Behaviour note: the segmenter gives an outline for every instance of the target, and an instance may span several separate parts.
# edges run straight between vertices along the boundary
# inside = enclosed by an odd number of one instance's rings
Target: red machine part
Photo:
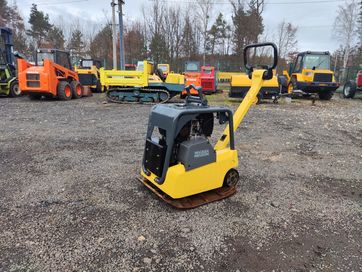
[[[202,66],[201,69],[201,86],[204,93],[215,93],[216,91],[216,82],[215,67],[211,66]]]
[[[362,88],[362,70],[360,70],[357,75],[357,84],[358,88]]]

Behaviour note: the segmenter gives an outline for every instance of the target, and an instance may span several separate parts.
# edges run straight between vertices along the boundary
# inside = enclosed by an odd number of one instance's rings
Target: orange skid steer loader
[[[69,52],[53,49],[39,49],[38,48],[34,65],[23,59],[18,59],[18,74],[19,86],[23,93],[28,94],[31,99],[39,99],[43,96],[50,98],[56,98],[60,100],[69,100],[73,98],[77,99],[82,96],[82,87],[80,83],[78,74],[74,71],[70,61],[70,57]]]

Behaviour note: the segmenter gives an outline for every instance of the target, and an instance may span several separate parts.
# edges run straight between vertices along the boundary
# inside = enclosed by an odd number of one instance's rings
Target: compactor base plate
[[[164,201],[169,204],[178,209],[190,209],[198,207],[212,202],[221,200],[230,197],[236,193],[236,187],[223,187],[191,196],[178,199],[174,199],[169,196],[163,192],[149,181],[141,176],[138,180],[159,197]]]

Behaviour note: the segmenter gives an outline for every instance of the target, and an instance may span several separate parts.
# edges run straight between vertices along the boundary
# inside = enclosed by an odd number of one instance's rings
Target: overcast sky
[[[298,46],[300,51],[309,50],[333,51],[340,46],[332,37],[333,25],[336,15],[338,6],[344,3],[345,0],[266,0],[267,4],[263,15],[266,28],[267,35],[272,37],[275,32],[278,25],[283,19],[298,26]],[[60,16],[65,20],[73,20],[78,17],[80,21],[86,20],[95,24],[104,21],[105,16],[110,17],[111,11],[110,0],[65,0],[61,1],[57,0],[17,0],[18,5],[23,15],[28,19],[31,3],[38,3],[38,9],[45,11],[53,21]],[[126,3],[124,8],[125,20],[133,20],[142,16],[142,6],[147,6],[153,3],[149,0],[125,0]],[[215,5],[214,12],[215,16],[220,10],[225,16],[229,21],[231,17],[231,8],[227,0],[214,0],[220,4]],[[170,4],[175,4],[176,0],[164,0]],[[198,0],[186,0],[185,2],[192,2]],[[12,0],[8,0],[11,4]]]

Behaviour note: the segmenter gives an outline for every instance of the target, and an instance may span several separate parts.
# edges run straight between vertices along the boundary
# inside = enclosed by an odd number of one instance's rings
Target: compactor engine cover
[[[232,113],[229,109],[220,107],[199,106],[185,103],[186,104],[162,104],[154,106],[150,115],[147,133],[145,150],[143,162],[143,169],[145,173],[151,172],[157,176],[155,182],[162,184],[166,177],[167,170],[171,167],[178,164],[182,164],[185,170],[188,171],[216,162],[216,152],[210,143],[209,138],[213,132],[215,116],[217,117],[224,123],[228,122],[232,124]]]

